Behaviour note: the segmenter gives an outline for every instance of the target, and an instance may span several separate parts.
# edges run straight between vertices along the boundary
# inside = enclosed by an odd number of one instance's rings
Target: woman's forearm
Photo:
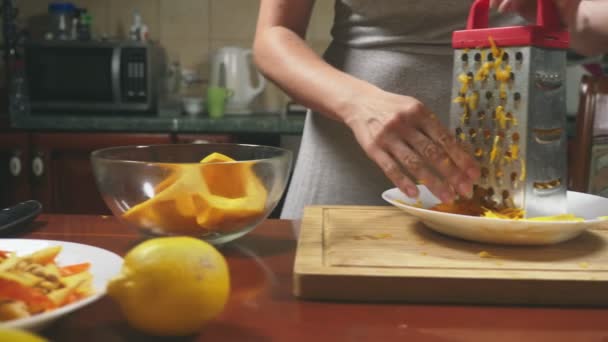
[[[580,2],[577,12],[570,26],[572,48],[581,53],[588,55],[593,55],[603,53],[608,53],[608,1],[602,0],[588,0]]]
[[[348,121],[348,114],[354,112],[351,108],[356,105],[357,101],[363,93],[373,93],[381,90],[374,86],[336,69],[327,63],[310,48],[302,38],[293,31],[281,26],[274,26],[266,28],[259,29],[254,44],[254,52],[256,64],[263,74],[277,84],[290,96],[301,104],[326,115],[336,120],[344,122]]]

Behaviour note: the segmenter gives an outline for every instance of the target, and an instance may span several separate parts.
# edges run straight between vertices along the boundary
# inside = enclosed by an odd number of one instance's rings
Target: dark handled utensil
[[[7,208],[0,210],[0,233],[11,231],[15,228],[22,227],[28,224],[38,216],[42,210],[42,204],[35,200],[28,200]]]

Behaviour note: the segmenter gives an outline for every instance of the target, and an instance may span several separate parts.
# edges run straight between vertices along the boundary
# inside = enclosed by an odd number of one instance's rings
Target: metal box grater
[[[453,88],[453,101],[450,111],[450,127],[460,139],[472,147],[472,152],[481,165],[482,176],[476,185],[476,192],[482,191],[484,203],[493,202],[496,208],[522,208],[526,217],[548,216],[567,213],[567,159],[565,86],[566,52],[569,42],[568,33],[561,29],[556,10],[550,0],[538,0],[537,25],[488,28],[489,0],[477,0],[472,5],[466,29],[453,33],[454,61]]]

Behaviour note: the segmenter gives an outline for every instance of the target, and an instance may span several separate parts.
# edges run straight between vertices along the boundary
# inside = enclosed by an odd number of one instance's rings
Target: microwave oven
[[[127,112],[153,113],[161,99],[165,64],[163,50],[155,44],[125,41],[42,41],[25,45],[25,69],[30,105],[33,112],[102,112],[106,113]]]

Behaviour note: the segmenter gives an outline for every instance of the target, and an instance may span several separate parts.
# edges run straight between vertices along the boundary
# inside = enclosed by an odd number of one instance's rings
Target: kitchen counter
[[[204,115],[196,117],[180,116],[149,116],[122,114],[121,113],[106,116],[86,114],[74,115],[54,115],[46,114],[24,115],[12,114],[11,119],[11,124],[13,128],[32,130],[59,131],[93,131],[126,132],[169,132],[192,133],[263,133],[289,135],[300,135],[304,125],[304,115],[291,115],[287,116],[278,114],[258,113],[243,115],[226,115],[220,119],[211,119]]]
[[[289,115],[262,113],[255,113],[248,115],[227,115],[220,119],[211,119],[205,115],[196,117],[180,116],[148,116],[121,114],[105,116],[87,114],[75,115],[50,115],[46,114],[26,115],[21,116],[16,114],[11,115],[11,126],[17,129],[63,131],[106,131],[129,132],[167,132],[200,133],[264,133],[290,135],[301,135],[304,125],[305,115],[299,114]],[[567,131],[568,137],[575,137],[576,122],[574,117],[568,115],[567,122]]]
[[[200,331],[199,335],[178,339],[154,339],[129,328],[116,303],[107,297],[68,315],[40,333],[54,341],[122,341],[354,341],[574,341],[599,341],[608,338],[608,311],[604,308],[573,308],[484,306],[466,305],[431,305],[399,303],[318,301],[299,300],[292,295],[294,258],[300,222],[269,219],[249,234],[225,246],[221,250],[227,260],[231,274],[231,297],[223,314]],[[14,237],[71,241],[101,247],[122,255],[142,239],[138,233],[126,227],[112,216],[41,215],[29,229],[21,229]]]

